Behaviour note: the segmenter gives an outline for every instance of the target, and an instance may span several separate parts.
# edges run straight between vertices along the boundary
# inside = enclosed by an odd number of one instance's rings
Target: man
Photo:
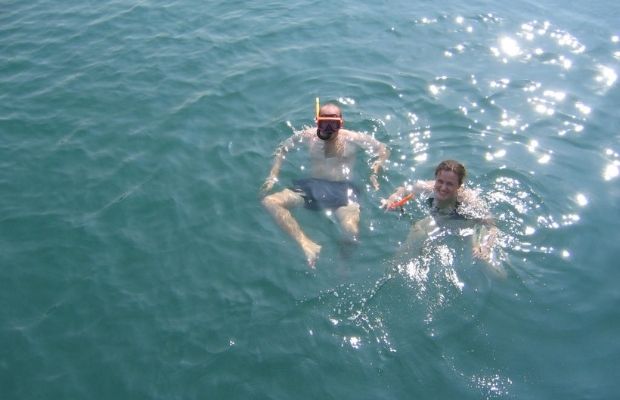
[[[294,180],[292,186],[281,191],[264,197],[262,203],[284,231],[290,235],[299,245],[303,251],[310,267],[313,269],[322,247],[313,241],[303,232],[291,213],[291,209],[302,205],[313,210],[325,209],[333,212],[347,240],[356,241],[359,230],[360,207],[357,201],[358,188],[350,181],[357,150],[362,149],[377,159],[371,166],[372,173],[370,180],[375,190],[379,189],[377,175],[390,154],[386,146],[369,135],[343,129],[343,120],[340,108],[334,104],[327,104],[320,108],[317,101],[316,130],[309,129],[296,133],[282,143],[276,151],[273,165],[269,175],[262,187],[263,194],[270,191],[276,182],[282,162],[287,152],[298,146],[305,146],[309,153],[311,165],[311,178]]]

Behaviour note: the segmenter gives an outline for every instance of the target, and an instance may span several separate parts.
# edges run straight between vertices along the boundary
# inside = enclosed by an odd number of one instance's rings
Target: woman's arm
[[[472,240],[472,252],[475,257],[488,262],[491,262],[491,252],[496,242],[499,231],[495,225],[494,221],[491,219],[484,219],[480,225],[479,230]]]
[[[416,182],[398,187],[393,194],[392,194],[386,199],[382,199],[381,203],[381,207],[387,209],[387,210],[396,208],[399,206],[405,204],[400,204],[403,200],[407,201],[412,198],[418,193],[429,191],[433,190],[434,181],[416,181]]]
[[[472,241],[472,252],[475,257],[488,262],[491,261],[491,252],[497,239],[499,231],[496,226],[494,219],[486,204],[480,197],[476,191],[467,188],[463,188],[459,195],[461,201],[465,206],[480,213],[483,217],[478,219],[478,231]]]

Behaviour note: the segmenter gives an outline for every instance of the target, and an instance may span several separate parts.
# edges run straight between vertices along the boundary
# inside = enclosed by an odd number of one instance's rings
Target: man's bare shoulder
[[[372,136],[366,133],[344,129],[340,129],[339,134],[339,136],[344,138],[349,141],[360,143],[367,142],[374,139]]]
[[[295,131],[287,138],[282,141],[281,144],[286,146],[289,145],[293,145],[299,143],[307,143],[313,140],[316,135],[311,129],[303,129],[305,130]]]
[[[339,131],[339,135],[341,135],[347,137],[364,137],[368,135],[366,134],[361,132],[349,130],[347,129],[341,128]]]
[[[316,137],[316,130],[310,129],[312,128],[307,128],[293,133],[292,138],[297,138],[298,140],[307,141],[311,141],[315,139]]]

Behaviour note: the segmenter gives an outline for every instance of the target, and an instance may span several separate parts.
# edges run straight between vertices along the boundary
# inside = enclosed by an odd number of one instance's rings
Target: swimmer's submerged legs
[[[427,239],[429,234],[435,227],[435,220],[430,216],[417,221],[413,224],[404,243],[403,244],[399,252],[399,256],[409,259],[416,257],[420,254],[425,240]]]
[[[307,237],[289,210],[290,208],[299,207],[304,204],[304,199],[300,194],[288,189],[284,189],[283,191],[266,196],[262,201],[262,203],[270,214],[271,214],[281,228],[295,240],[302,249],[306,257],[308,263],[311,268],[314,268],[317,259],[322,247]]]

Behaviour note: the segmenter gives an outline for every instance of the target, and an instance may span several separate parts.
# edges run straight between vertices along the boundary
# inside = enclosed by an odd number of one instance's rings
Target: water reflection
[[[375,132],[388,131],[393,154],[385,179],[386,185],[427,173],[440,157],[465,158],[464,163],[475,171],[471,183],[488,203],[501,231],[495,258],[507,276],[503,281],[483,264],[472,259],[468,243],[475,231],[467,229],[429,229],[427,237],[417,241],[419,247],[400,258],[391,258],[381,266],[387,270],[381,277],[338,287],[329,317],[334,334],[344,346],[357,350],[377,346],[379,353],[400,351],[407,339],[397,335],[404,331],[436,339],[474,323],[480,323],[480,310],[490,306],[486,302],[492,286],[525,278],[550,268],[548,259],[569,264],[580,250],[567,243],[571,226],[582,224],[588,211],[597,201],[596,194],[584,181],[572,181],[573,176],[592,178],[603,182],[614,181],[620,173],[620,158],[610,144],[589,139],[596,135],[599,96],[617,85],[617,75],[611,63],[595,61],[578,38],[546,21],[526,21],[514,32],[499,32],[490,25],[502,22],[491,14],[474,18],[457,17],[445,19],[422,18],[415,21],[419,29],[429,29],[428,25],[449,24],[443,33],[451,40],[439,53],[446,63],[445,71],[435,71],[419,85],[421,93],[398,95],[403,102],[380,112],[385,116],[372,119]],[[498,369],[467,376],[472,383],[492,394],[503,396],[513,381]],[[384,222],[379,218],[368,223],[374,235],[385,234]],[[469,62],[472,58],[480,63],[451,72],[449,63]],[[488,34],[470,35],[484,25]],[[609,59],[620,58],[619,52],[611,50]],[[424,217],[419,203],[416,217]],[[612,36],[611,43],[620,43],[618,36]]]

